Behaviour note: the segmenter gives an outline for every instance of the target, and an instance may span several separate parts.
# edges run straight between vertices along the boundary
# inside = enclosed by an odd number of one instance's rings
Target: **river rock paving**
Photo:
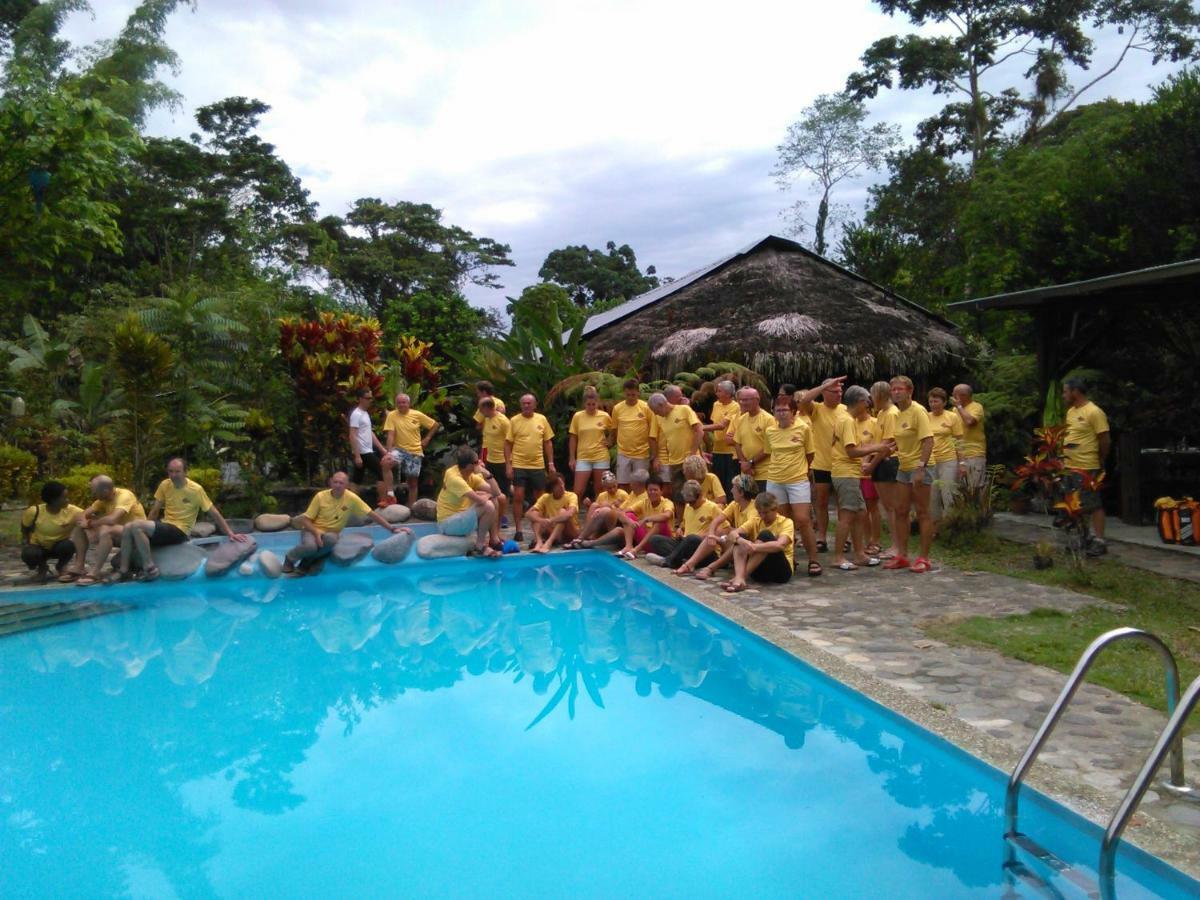
[[[737,595],[723,594],[721,583],[674,577],[670,584],[701,599],[716,593],[847,663],[956,717],[1021,751],[1025,748],[1065,683],[1066,675],[1007,657],[988,649],[954,646],[929,638],[923,628],[936,621],[971,616],[1000,617],[1043,608],[1069,612],[1091,605],[1112,605],[1093,597],[1004,576],[945,568],[926,575],[870,569],[848,573],[829,571],[817,579],[800,575],[785,586],[754,585]],[[1052,766],[1097,790],[1115,809],[1165,723],[1166,716],[1102,687],[1085,683],[1042,752],[1036,766]],[[1147,814],[1190,837],[1200,863],[1200,803],[1176,797],[1155,784],[1145,797],[1138,815]],[[1200,790],[1200,734],[1184,740],[1187,781]],[[1157,665],[1157,658],[1147,649],[1146,665]]]

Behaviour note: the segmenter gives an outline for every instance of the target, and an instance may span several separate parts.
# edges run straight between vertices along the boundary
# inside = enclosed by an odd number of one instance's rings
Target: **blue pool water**
[[[860,897],[995,897],[1001,895],[1003,775],[630,568],[598,553],[330,570],[321,577],[280,582],[249,578],[89,590],[86,596],[136,604],[132,610],[0,639],[0,889],[3,896]],[[1023,828],[1085,871],[1094,867],[1099,830],[1028,790],[1022,804]],[[1119,897],[1191,896],[1198,884],[1128,846],[1119,857]],[[1067,897],[1080,895],[1061,879],[1054,884]]]

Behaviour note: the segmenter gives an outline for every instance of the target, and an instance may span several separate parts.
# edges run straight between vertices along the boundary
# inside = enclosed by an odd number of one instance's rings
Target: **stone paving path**
[[[1063,686],[1067,676],[1048,669],[1006,657],[988,649],[952,646],[927,638],[921,625],[948,618],[974,616],[999,617],[1040,608],[1069,612],[1085,606],[1106,604],[1096,598],[1003,576],[946,569],[926,575],[868,569],[851,573],[829,572],[816,580],[801,576],[784,586],[764,586],[727,597],[748,611],[868,673],[1023,751]],[[1166,716],[1104,688],[1085,683],[1039,758],[1038,766],[1049,765],[1098,790],[1115,809],[1166,721]],[[1140,809],[1194,840],[1196,862],[1200,864],[1200,803],[1178,799],[1162,790],[1151,788]],[[1200,734],[1185,738],[1185,763],[1189,783],[1200,788]],[[720,591],[720,585],[678,577],[679,588],[698,597]],[[1146,665],[1157,665],[1157,658],[1146,649]]]

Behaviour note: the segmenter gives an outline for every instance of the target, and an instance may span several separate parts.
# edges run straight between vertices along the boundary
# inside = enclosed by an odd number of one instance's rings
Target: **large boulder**
[[[209,555],[205,567],[205,574],[209,577],[218,577],[224,575],[232,569],[238,566],[256,551],[257,546],[253,538],[242,542],[227,540],[217,545]]]
[[[214,523],[206,521],[197,521],[192,528],[189,536],[192,538],[205,538],[210,537],[216,533],[216,527]]]
[[[284,514],[275,514],[265,513],[257,516],[253,521],[255,531],[263,532],[275,532],[282,531],[292,526],[292,517]]]
[[[437,514],[437,507],[435,501],[431,499],[426,498],[415,501],[411,507],[411,512],[412,516],[418,519],[426,521],[435,521]]]
[[[202,549],[188,542],[154,549],[153,557],[163,579],[176,580],[187,578],[194,574],[206,560],[206,554]]]
[[[456,537],[439,534],[431,534],[420,538],[417,543],[417,552],[420,557],[426,559],[434,559],[461,556],[465,556],[474,546],[474,540],[470,537]]]
[[[411,517],[412,513],[409,507],[399,504],[393,504],[377,511],[388,522],[392,524],[400,524],[405,522]]]
[[[374,542],[369,535],[357,532],[342,532],[330,555],[331,560],[337,564],[347,566],[354,564],[360,560],[372,549]]]
[[[411,550],[416,540],[415,535],[410,532],[400,532],[378,543],[371,552],[372,557],[381,563],[390,564],[398,563],[405,559]],[[395,507],[387,507],[391,509]]]
[[[283,567],[283,560],[276,554],[268,550],[264,550],[257,557],[258,564],[263,574],[270,578],[278,578],[281,576]]]

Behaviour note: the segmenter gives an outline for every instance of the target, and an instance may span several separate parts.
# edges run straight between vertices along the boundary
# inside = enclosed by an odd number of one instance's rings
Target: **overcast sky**
[[[537,271],[548,250],[569,244],[627,243],[661,274],[678,276],[786,226],[779,213],[795,198],[781,193],[769,173],[787,126],[817,94],[840,90],[863,50],[878,37],[908,29],[864,0],[715,3],[668,0],[570,2],[339,0],[200,0],[196,10],[176,13],[166,38],[180,56],[181,70],[165,79],[184,95],[182,111],[155,113],[148,130],[159,135],[186,135],[194,129],[192,110],[230,95],[253,96],[271,105],[260,131],[302,179],[323,214],[342,214],[358,196],[429,202],[445,211],[444,220],[512,245],[515,268],[501,270],[504,291],[471,290],[473,302],[503,306],[503,298],[538,280]],[[901,125],[907,140],[918,122],[946,99],[887,91],[870,106],[874,117]],[[77,43],[116,35],[135,0],[94,0],[95,16],[75,15],[66,32]],[[1143,98],[1168,70],[1134,58],[1091,97]],[[840,198],[861,208],[866,179]],[[1116,55],[1116,47],[1100,46],[1097,62]]]

